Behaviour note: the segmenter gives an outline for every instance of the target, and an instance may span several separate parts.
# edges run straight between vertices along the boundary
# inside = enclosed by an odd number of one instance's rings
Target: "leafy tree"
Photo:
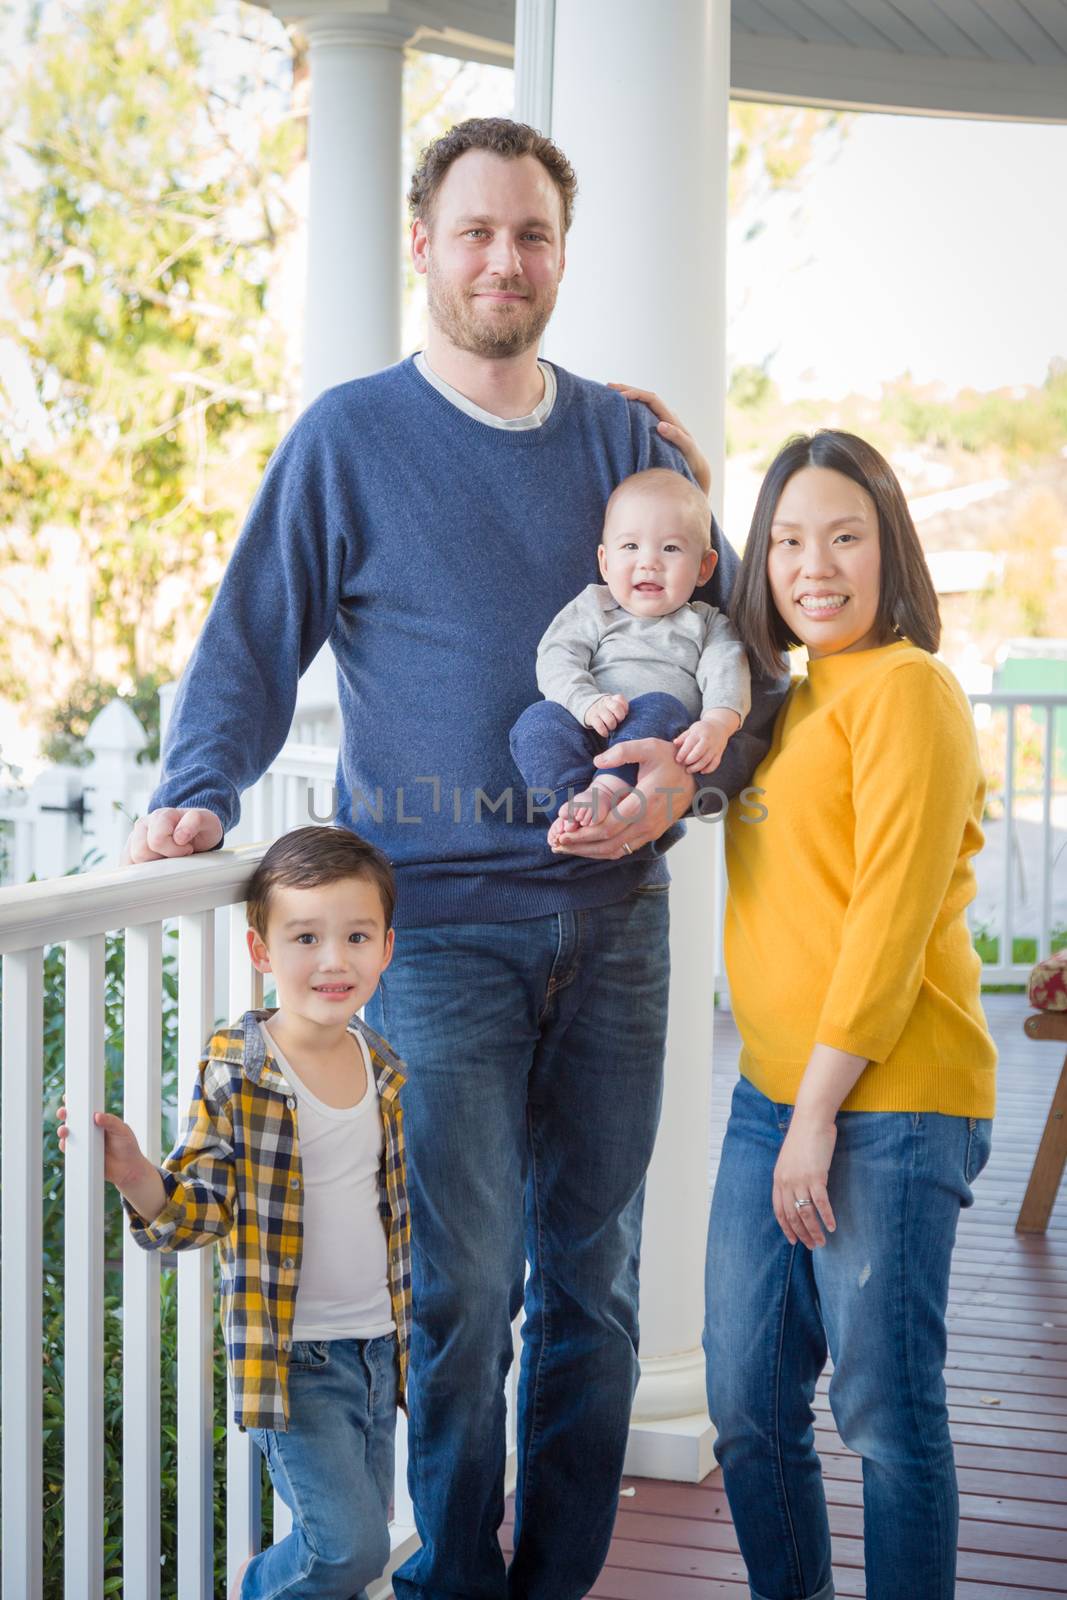
[[[93,676],[76,680],[54,705],[41,718],[41,755],[47,762],[81,767],[88,764],[92,754],[85,747],[85,738],[96,715],[115,699],[115,685]],[[158,760],[160,739],[159,690],[165,679],[155,672],[150,672],[136,680],[126,702],[138,717],[148,736],[148,742],[138,759],[146,763]]]
[[[1000,576],[982,593],[979,619],[985,623],[994,618],[1002,637],[1061,637],[1067,625],[1067,597],[1056,581],[1058,554],[1067,530],[1067,502],[1049,488],[1034,488],[1023,504],[989,543],[1003,553],[1004,565]]]
[[[917,387],[906,376],[886,388],[881,409],[885,422],[902,431],[909,441],[946,448],[954,446],[972,455],[992,449],[1000,453],[1006,465],[1024,465],[1053,456],[1067,445],[1067,363],[1054,359],[1042,386],[989,392],[965,391],[949,400]]]
[[[816,162],[834,156],[853,121],[852,114],[811,107],[734,101],[730,102],[729,153],[729,205],[731,216],[745,222],[744,238],[754,237],[762,228],[760,211],[769,196],[777,192],[795,191]]]
[[[37,699],[80,681],[133,695],[151,674],[173,676],[200,621],[245,508],[292,402],[272,282],[294,220],[285,182],[300,152],[303,132],[288,114],[288,48],[282,27],[262,12],[217,0],[71,0],[32,11],[20,77],[9,76],[0,181],[1,275],[10,309],[0,326],[8,357],[0,371],[0,525],[6,529],[0,615],[0,692]]]

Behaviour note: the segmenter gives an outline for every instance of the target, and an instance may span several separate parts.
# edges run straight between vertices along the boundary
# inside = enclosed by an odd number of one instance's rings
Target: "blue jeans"
[[[592,1587],[608,1549],[615,1517],[637,1367],[637,1282],[643,1188],[659,1115],[668,990],[667,889],[643,887],[616,905],[513,922],[416,928],[400,932],[394,958],[365,1014],[407,1061],[408,1080],[403,1096],[413,1247],[413,1326],[408,1394],[411,1491],[422,1548],[394,1576],[398,1600],[576,1600]],[[507,1571],[497,1536],[504,1509],[505,1377],[512,1359],[511,1324],[523,1303],[525,1260],[530,1263],[520,1376],[514,1558]]]
[[[553,817],[570,794],[584,790],[599,770],[608,771],[632,786],[637,783],[638,769],[633,763],[609,769],[594,768],[593,757],[621,741],[642,738],[672,740],[695,720],[675,696],[652,691],[632,699],[626,719],[607,738],[580,723],[564,706],[552,701],[535,702],[520,715],[509,734],[511,753],[528,789],[555,793],[553,807],[544,809],[547,818]]]
[[[293,1514],[293,1531],[252,1559],[243,1578],[240,1600],[364,1600],[364,1587],[382,1573],[390,1555],[389,1512],[394,1482],[394,1445],[397,1399],[397,1351],[395,1334],[368,1340],[294,1341],[290,1362],[290,1414],[288,1431],[248,1429],[266,1459],[273,1486]]]
[[[715,1449],[755,1600],[827,1600],[834,1594],[829,1530],[819,1461],[814,1447],[812,1398],[829,1349],[834,1365],[828,1399],[844,1444],[862,1456],[867,1597],[873,1600],[954,1600],[958,1495],[943,1376],[950,1263],[960,1209],[972,1203],[971,1184],[990,1156],[990,1121],[926,1113],[841,1113],[828,1186],[838,1228],[816,1252],[788,1244],[772,1213],[772,1174],[794,1108],[771,1102],[743,1078],[736,1087],[712,1204],[707,1255],[705,1340],[710,1414],[719,1434]]]

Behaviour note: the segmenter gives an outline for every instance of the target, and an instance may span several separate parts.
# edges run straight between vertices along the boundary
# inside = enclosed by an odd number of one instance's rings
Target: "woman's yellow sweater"
[[[885,647],[813,660],[780,711],[770,751],[752,781],[762,792],[756,805],[732,801],[727,822],[728,894],[725,945],[732,1004],[743,1043],[741,1072],[772,1101],[793,1103],[811,1051],[816,1042],[869,1058],[869,1063],[841,1109],[943,1113],[979,1117],[993,1115],[996,1054],[979,1002],[980,964],[965,921],[965,908],[976,894],[971,859],[984,843],[980,826],[984,787],[970,706],[951,671],[925,651],[899,640]]]

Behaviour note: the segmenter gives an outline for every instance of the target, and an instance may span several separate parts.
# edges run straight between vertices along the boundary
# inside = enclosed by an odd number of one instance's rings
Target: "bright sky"
[[[732,307],[730,342],[733,360],[757,363],[774,351],[770,370],[788,398],[802,392],[830,396],[876,387],[908,369],[918,381],[940,381],[950,390],[1042,382],[1051,357],[1067,355],[1067,127],[865,114],[855,118],[835,160],[811,173],[800,196],[776,197],[763,234],[734,250],[729,264]]]

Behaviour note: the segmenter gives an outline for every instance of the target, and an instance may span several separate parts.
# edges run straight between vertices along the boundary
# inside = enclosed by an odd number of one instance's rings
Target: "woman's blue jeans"
[[[660,1111],[669,972],[667,888],[649,886],[610,906],[515,921],[403,929],[366,1018],[405,1059],[408,1078],[402,1095],[412,1221],[413,1323],[408,1383],[410,1484],[422,1547],[393,1577],[397,1600],[577,1600],[593,1588],[614,1526],[637,1369],[637,1280],[644,1182]],[[504,1513],[505,1377],[512,1360],[511,1321],[526,1302],[518,1406],[518,1464],[513,1559],[507,1568],[497,1535]]]
[[[814,1444],[812,1398],[829,1349],[834,1365],[828,1397],[842,1441],[862,1457],[867,1600],[954,1600],[958,1494],[943,1376],[950,1263],[960,1209],[973,1203],[970,1185],[989,1159],[990,1121],[927,1113],[840,1113],[828,1188],[838,1228],[816,1252],[788,1244],[772,1213],[772,1175],[794,1108],[771,1102],[743,1078],[736,1087],[713,1198],[707,1254],[705,1344],[710,1414],[719,1434],[715,1447],[754,1600],[828,1600],[832,1596],[831,1543],[821,1472]]]
[[[394,1484],[394,1448],[397,1402],[397,1340],[393,1334],[368,1340],[294,1341],[289,1368],[290,1414],[288,1432],[250,1428],[250,1435],[265,1456],[274,1488],[293,1513],[293,1531],[253,1559],[243,1577],[240,1600],[364,1600],[365,1587],[383,1572],[390,1554],[389,1510]]]

